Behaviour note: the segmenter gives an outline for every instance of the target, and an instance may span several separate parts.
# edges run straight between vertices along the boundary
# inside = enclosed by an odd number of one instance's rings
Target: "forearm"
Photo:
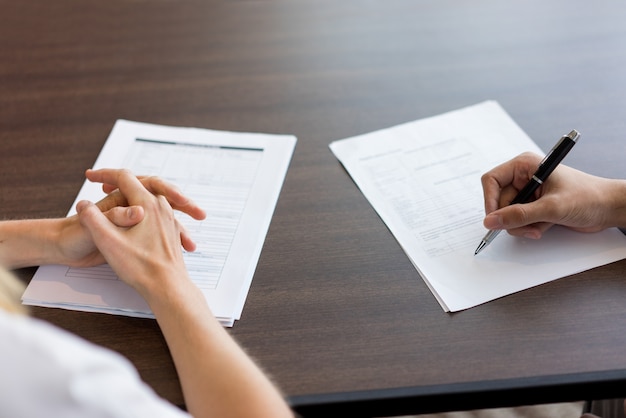
[[[192,284],[184,284],[171,291],[160,291],[158,299],[149,301],[168,344],[179,375],[188,410],[196,418],[204,416],[237,417],[289,417],[293,416],[277,389],[229,335],[212,315],[201,292]]]
[[[131,227],[119,227],[109,221],[95,205],[85,202],[77,204],[77,212],[80,223],[87,231],[118,276],[137,291],[147,302],[158,321],[171,353],[180,379],[188,410],[196,417],[210,416],[225,417],[282,417],[293,416],[279,392],[231,338],[211,314],[203,294],[189,279],[180,247],[182,226],[175,219],[171,206],[163,195],[155,196],[128,171],[101,170],[99,181],[117,187],[129,205],[142,207],[145,214],[142,221]]]
[[[64,219],[39,219],[35,220],[22,220],[0,221],[0,264],[6,268],[11,269],[53,263],[58,252],[58,237],[61,232]]]

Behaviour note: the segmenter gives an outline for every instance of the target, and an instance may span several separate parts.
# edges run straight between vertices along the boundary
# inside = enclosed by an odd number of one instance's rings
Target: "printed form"
[[[398,241],[446,313],[463,310],[515,292],[601,265],[626,258],[626,237],[616,228],[592,234],[577,233],[561,227],[553,227],[539,241],[515,238],[503,233],[479,255],[474,256],[475,249],[487,231],[482,225],[484,214],[481,174],[526,150],[544,154],[496,102],[488,101],[468,108],[331,143],[330,148]]]
[[[184,253],[187,268],[194,283],[203,291],[214,314],[224,325],[231,326],[240,317],[256,265],[295,145],[296,138],[292,136],[211,131],[202,129],[169,127],[119,120],[116,124],[93,168],[125,167],[137,174],[157,175],[176,185],[207,212],[206,220],[198,221],[178,212],[177,217],[189,232],[197,245],[196,251]],[[91,268],[70,268],[63,266],[43,266],[38,269],[22,298],[25,304],[121,314],[131,316],[152,317],[152,313],[143,299],[131,288],[119,280],[108,264]],[[72,207],[80,200],[87,199],[95,202],[104,196],[99,185],[86,181]],[[67,216],[76,212],[73,208]]]

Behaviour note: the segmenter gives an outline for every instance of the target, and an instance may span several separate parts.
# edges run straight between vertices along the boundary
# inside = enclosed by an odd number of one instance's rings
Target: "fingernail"
[[[127,210],[127,215],[129,219],[134,219],[136,216],[136,212],[135,208],[131,207],[128,207]]]

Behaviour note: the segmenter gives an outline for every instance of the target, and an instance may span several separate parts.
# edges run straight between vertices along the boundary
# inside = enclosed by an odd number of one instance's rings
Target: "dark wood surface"
[[[576,128],[583,136],[566,163],[602,176],[626,177],[623,140],[626,129],[626,6],[620,2],[552,1],[351,0],[245,1],[0,0],[0,218],[64,216],[83,182],[83,171],[93,164],[116,119],[227,130],[296,134],[298,141],[242,317],[230,332],[277,382],[296,409],[305,414],[325,414],[330,407],[356,415],[395,414],[608,397],[626,395],[626,261],[604,266],[454,314],[444,313],[400,247],[327,147],[331,141],[455,109],[494,98],[545,151],[562,134]],[[168,350],[154,321],[41,308],[34,314],[128,357],[155,391],[178,405],[184,404]],[[35,269],[22,269],[17,273],[27,282]]]

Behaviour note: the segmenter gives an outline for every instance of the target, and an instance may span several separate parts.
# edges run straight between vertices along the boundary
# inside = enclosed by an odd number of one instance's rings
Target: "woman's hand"
[[[108,220],[120,228],[130,228],[143,220],[145,215],[144,206],[131,204],[126,195],[120,192],[116,184],[107,183],[112,178],[122,175],[126,176],[130,173],[126,170],[110,169],[104,170],[86,170],[86,176],[89,181],[103,183],[103,189],[107,196],[95,204]],[[105,259],[94,244],[90,236],[79,223],[77,214],[65,220],[58,239],[59,263],[74,266],[88,267],[104,263]],[[144,190],[154,195],[159,195],[165,198],[171,207],[184,213],[197,220],[201,220],[206,216],[204,211],[174,185],[158,177],[152,176],[141,176],[137,178]],[[194,251],[196,246],[191,237],[179,223],[180,235],[180,244],[188,251]]]
[[[181,238],[186,235],[181,225],[174,217],[173,209],[166,197],[158,192],[168,192],[160,187],[167,183],[137,178],[127,170],[118,170],[104,169],[91,172],[89,177],[115,188],[119,199],[116,204],[124,204],[131,208],[142,212],[142,219],[134,225],[120,225],[113,221],[102,208],[90,202],[82,201],[77,204],[77,213],[80,223],[89,234],[102,255],[120,278],[133,287],[149,301],[154,289],[156,293],[163,294],[169,287],[162,281],[187,275],[182,255]],[[186,202],[174,199],[174,204],[184,208]]]

